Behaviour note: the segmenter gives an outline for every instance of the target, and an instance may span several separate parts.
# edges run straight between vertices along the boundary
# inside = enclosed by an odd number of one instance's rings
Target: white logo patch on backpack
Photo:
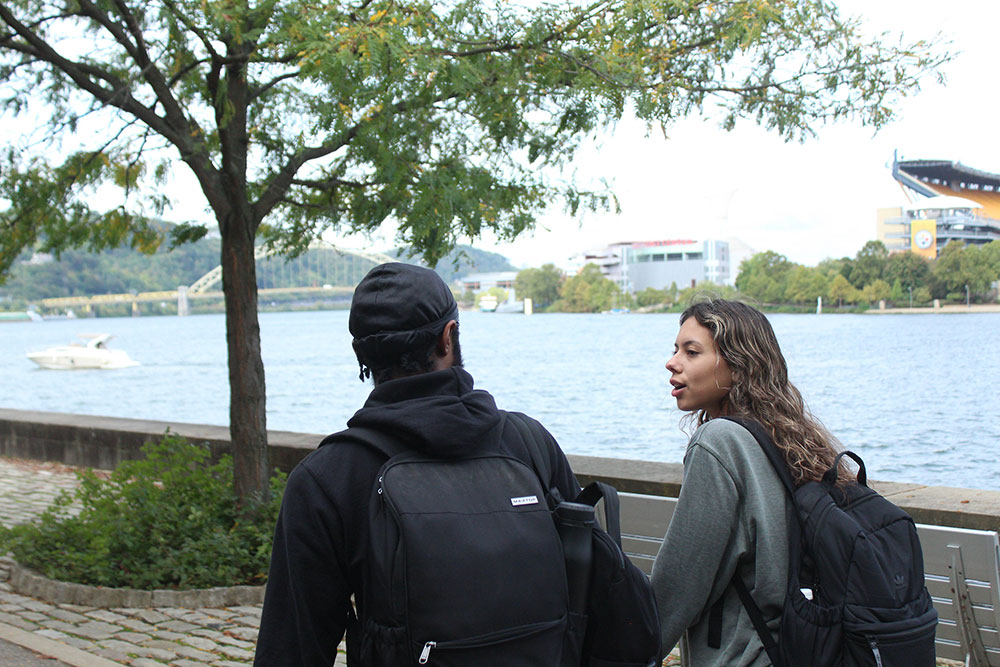
[[[510,499],[512,506],[519,506],[537,504],[538,502],[537,496],[531,495],[532,496],[516,497]]]

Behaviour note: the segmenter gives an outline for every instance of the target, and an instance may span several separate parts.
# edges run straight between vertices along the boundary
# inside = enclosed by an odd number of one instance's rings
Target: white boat
[[[499,304],[498,298],[495,295],[487,294],[481,297],[479,301],[479,308],[481,312],[495,312]]]
[[[100,334],[80,334],[79,338],[87,340],[85,344],[73,343],[26,354],[27,358],[46,369],[61,370],[86,369],[117,369],[140,365],[136,361],[132,360],[124,350],[107,348],[106,343],[112,338],[111,334],[104,333]]]

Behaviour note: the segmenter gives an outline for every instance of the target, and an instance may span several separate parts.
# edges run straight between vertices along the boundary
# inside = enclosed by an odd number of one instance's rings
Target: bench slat
[[[992,585],[1000,585],[996,564],[1000,558],[1000,547],[997,536],[994,532],[918,524],[918,533],[924,554],[925,573],[939,574],[947,577],[950,561],[947,548],[948,544],[959,544],[962,550],[966,580],[976,580],[988,582]]]
[[[967,582],[967,587],[971,601],[974,606],[985,607],[991,614],[993,611],[993,595],[994,591],[989,587],[979,582]],[[952,596],[951,585],[948,580],[943,580],[939,577],[934,575],[925,576],[925,584],[932,597],[951,600]]]

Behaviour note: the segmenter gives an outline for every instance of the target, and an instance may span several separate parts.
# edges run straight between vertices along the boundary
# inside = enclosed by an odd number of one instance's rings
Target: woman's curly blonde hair
[[[732,375],[731,388],[723,403],[723,414],[753,419],[762,424],[784,454],[796,485],[819,480],[834,464],[839,445],[829,433],[808,411],[800,393],[788,378],[787,366],[770,323],[760,311],[745,303],[722,299],[711,299],[692,304],[681,314],[681,324],[692,317],[711,332],[719,353],[728,365]],[[697,424],[702,424],[711,419],[704,410],[697,414]],[[842,482],[850,477],[842,465],[838,476]]]

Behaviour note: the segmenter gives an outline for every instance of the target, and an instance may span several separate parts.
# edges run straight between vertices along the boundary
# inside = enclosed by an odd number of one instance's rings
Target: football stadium
[[[909,203],[902,207],[878,209],[878,237],[892,253],[910,251],[932,258],[936,257],[947,243],[960,240],[968,244],[984,244],[1000,238],[1000,175],[968,167],[956,161],[938,160],[900,160],[893,158],[892,175],[902,189]]]

